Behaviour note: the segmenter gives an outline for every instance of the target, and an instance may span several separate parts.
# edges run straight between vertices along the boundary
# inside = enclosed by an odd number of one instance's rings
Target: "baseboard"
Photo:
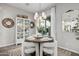
[[[61,48],[72,52],[79,54],[79,52],[71,49],[59,46],[57,47]]]
[[[12,43],[8,44],[4,44],[0,45],[0,47],[6,47],[4,46],[14,45],[16,43]]]

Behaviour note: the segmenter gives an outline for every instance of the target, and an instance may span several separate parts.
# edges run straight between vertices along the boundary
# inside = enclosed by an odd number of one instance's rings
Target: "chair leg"
[[[21,56],[24,56],[24,47],[22,43],[21,50]]]
[[[43,48],[41,43],[40,46],[40,56],[43,56]]]
[[[55,43],[54,52],[54,56],[57,56],[57,43]]]
[[[37,42],[36,45],[36,56],[39,56],[39,46]]]

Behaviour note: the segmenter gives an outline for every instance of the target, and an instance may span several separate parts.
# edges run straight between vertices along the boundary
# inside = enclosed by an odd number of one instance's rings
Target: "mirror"
[[[2,25],[7,28],[12,28],[14,26],[14,22],[13,19],[9,18],[4,18],[2,21]]]
[[[35,24],[32,20],[30,23],[30,28],[34,28],[35,26]]]
[[[62,28],[64,32],[79,32],[79,10],[69,10],[65,12],[62,16]]]

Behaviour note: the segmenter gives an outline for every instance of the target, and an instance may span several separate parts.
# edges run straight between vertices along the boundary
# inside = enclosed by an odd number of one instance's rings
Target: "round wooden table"
[[[42,49],[40,48],[41,43],[46,43],[46,42],[53,42],[54,40],[52,39],[51,40],[45,40],[45,39],[43,39],[44,37],[39,37],[39,38],[34,37],[34,39],[32,38],[31,39],[26,39],[25,42],[33,42],[33,43],[36,43],[37,46],[37,49],[36,49],[37,51],[36,51],[36,54],[37,56],[40,56],[40,50]],[[37,49],[38,49],[38,50]]]

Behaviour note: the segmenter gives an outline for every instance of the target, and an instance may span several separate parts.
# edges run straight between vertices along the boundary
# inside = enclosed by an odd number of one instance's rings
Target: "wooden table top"
[[[33,37],[31,38],[26,39],[28,38],[26,38],[25,42],[29,42],[40,43],[49,42],[53,42],[54,40],[53,39],[49,39],[45,37],[35,38],[37,37]]]

